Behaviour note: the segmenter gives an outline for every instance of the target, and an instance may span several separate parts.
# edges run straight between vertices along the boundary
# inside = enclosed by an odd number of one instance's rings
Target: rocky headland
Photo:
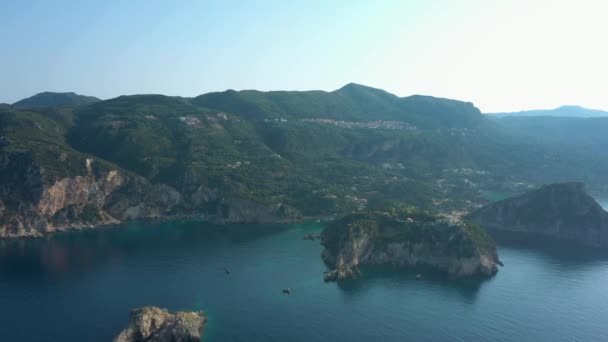
[[[322,243],[325,248],[322,254],[322,259],[331,270],[325,274],[325,281],[334,281],[360,276],[359,266],[370,265],[390,265],[407,268],[425,266],[447,273],[450,277],[462,277],[480,275],[490,276],[496,273],[500,263],[494,242],[479,226],[463,222],[453,222],[428,216],[413,218],[374,212],[352,214],[335,221],[326,228],[322,235]]]
[[[60,177],[42,167],[26,155],[0,153],[0,238],[39,237],[45,234],[59,231],[84,229],[133,220],[187,217],[204,217],[216,223],[265,223],[286,222],[297,219],[298,213],[281,203],[264,203],[223,193],[216,189],[200,185],[194,188],[186,187],[179,190],[166,184],[154,184],[143,178],[104,162],[100,162],[93,158],[84,158],[73,162],[74,174]]]
[[[597,247],[603,247],[608,246],[608,213],[589,195],[585,192],[583,184],[578,182],[545,185],[537,189],[516,197],[489,204],[468,215],[467,219],[479,224],[490,232],[504,232],[533,235],[575,242],[586,246]]]
[[[206,318],[202,312],[181,312],[171,313],[164,309],[153,307],[145,307],[134,309],[131,313],[129,326],[118,335],[113,342],[197,342],[201,341],[204,328],[206,322]]]

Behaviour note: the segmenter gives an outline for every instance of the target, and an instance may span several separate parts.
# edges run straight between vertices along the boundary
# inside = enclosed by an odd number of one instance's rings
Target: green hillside
[[[424,96],[398,97],[381,90],[354,84],[350,84],[333,92],[314,91],[294,92],[227,91],[188,98],[153,95],[123,96],[86,105],[61,106],[26,110],[9,106],[0,109],[2,154],[5,160],[23,159],[22,168],[8,167],[2,169],[3,192],[30,193],[40,191],[34,186],[19,190],[25,168],[40,170],[43,182],[50,184],[64,178],[86,174],[85,159],[92,158],[100,170],[117,169],[131,179],[101,207],[111,204],[112,213],[121,213],[141,201],[150,201],[159,196],[155,206],[170,205],[172,212],[217,214],[238,211],[239,219],[247,220],[250,205],[234,201],[241,199],[282,211],[284,215],[315,216],[336,215],[365,209],[406,208],[414,207],[445,213],[455,210],[468,210],[485,201],[483,193],[516,193],[549,181],[579,180],[587,182],[590,188],[603,191],[602,184],[608,183],[604,157],[582,168],[578,162],[593,160],[587,152],[576,153],[551,146],[551,140],[534,139],[521,127],[485,117],[470,103]],[[542,128],[526,124],[530,133]],[[161,196],[147,191],[162,191]]]
[[[100,100],[94,97],[81,95],[71,92],[60,93],[54,92],[43,92],[19,101],[13,104],[14,107],[19,108],[41,108],[46,107],[69,106],[79,106],[91,104]]]
[[[193,104],[240,114],[252,120],[275,119],[279,118],[294,119],[321,118],[350,121],[364,121],[385,120],[402,121],[424,128],[453,127],[472,127],[485,121],[479,110],[469,103],[426,96],[413,96],[400,98],[382,90],[355,84],[349,84],[333,92],[315,91],[279,91],[263,92],[251,90],[237,92],[230,90],[220,93],[205,94],[192,99]]]

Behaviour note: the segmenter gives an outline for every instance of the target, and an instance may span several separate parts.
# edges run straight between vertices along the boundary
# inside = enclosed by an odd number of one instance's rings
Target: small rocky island
[[[470,214],[467,219],[481,225],[490,232],[501,232],[522,233],[576,242],[586,246],[599,247],[608,246],[608,213],[589,195],[585,192],[583,184],[578,182],[545,185],[537,189],[513,198],[504,200],[487,205]]]
[[[131,313],[129,326],[118,335],[113,342],[198,342],[202,340],[202,335],[203,329],[206,323],[206,318],[202,312],[177,312],[173,314],[164,309],[153,307],[135,308]]]
[[[452,222],[429,215],[404,215],[375,212],[350,214],[331,223],[322,233],[322,243],[325,248],[322,254],[322,259],[331,270],[325,274],[325,281],[335,281],[360,276],[358,266],[369,265],[391,265],[401,267],[427,266],[446,273],[452,277],[461,277],[479,275],[492,275],[496,273],[500,263],[494,242],[485,231],[476,225],[464,222]]]

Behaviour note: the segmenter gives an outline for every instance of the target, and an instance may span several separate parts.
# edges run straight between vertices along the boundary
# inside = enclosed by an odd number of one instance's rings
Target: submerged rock
[[[206,322],[206,318],[202,312],[177,312],[173,314],[164,309],[153,307],[135,308],[131,313],[129,326],[118,335],[114,340],[116,342],[197,342],[202,340],[203,329]]]
[[[313,241],[321,237],[318,235],[316,235],[311,233],[309,234],[308,234],[301,238],[304,240],[308,240]]]
[[[401,267],[429,266],[437,270],[445,272],[451,276],[456,277],[479,275],[492,275],[496,273],[499,262],[495,244],[485,231],[478,226],[464,222],[454,223],[437,219],[418,220],[411,222],[378,213],[358,213],[349,215],[334,222],[325,229],[322,235],[322,243],[325,248],[322,254],[322,259],[332,270],[325,274],[325,281],[334,281],[361,276],[357,266],[368,265],[391,265]]]
[[[598,247],[608,246],[608,213],[590,196],[584,190],[584,184],[576,182],[546,185],[517,197],[493,203],[485,206],[470,214],[467,219],[480,224],[490,232],[514,232],[547,237],[576,242],[587,246]]]

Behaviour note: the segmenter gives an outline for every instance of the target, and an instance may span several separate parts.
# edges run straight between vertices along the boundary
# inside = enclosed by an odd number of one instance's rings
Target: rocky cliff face
[[[332,223],[322,234],[322,243],[325,247],[322,256],[323,260],[332,270],[325,274],[326,281],[338,280],[359,276],[358,265],[380,265],[384,264],[402,267],[429,266],[455,277],[478,275],[492,275],[497,272],[498,258],[494,243],[483,230],[476,226],[464,223],[452,223],[442,220],[419,222],[401,219],[385,214],[353,214]]]
[[[115,170],[109,170],[95,167],[93,159],[86,159],[83,163],[84,174],[59,179],[49,175],[47,171],[39,167],[25,155],[3,154],[0,158],[0,173],[2,177],[0,188],[4,210],[0,213],[0,237],[37,236],[43,233],[70,228],[81,228],[94,224],[105,224],[119,222],[103,209],[109,195],[122,186],[125,180],[122,174]]]
[[[145,307],[132,310],[131,314],[129,326],[118,335],[113,341],[118,342],[198,342],[202,340],[202,334],[206,322],[206,318],[202,312],[178,312],[174,314],[170,313],[165,309],[161,309],[156,307]]]
[[[531,234],[572,241],[589,246],[598,247],[608,246],[608,213],[590,196],[584,190],[583,183],[564,183],[547,185],[517,197],[490,204],[470,214],[468,219],[481,225],[490,232],[514,232]]]
[[[170,217],[184,215],[192,215],[205,216],[219,223],[278,222],[295,219],[297,215],[287,207],[280,204],[266,204],[231,196],[223,196],[218,190],[210,189],[199,186],[195,191],[183,193],[170,186],[163,184],[151,184],[145,179],[116,168],[100,165],[92,158],[84,159],[78,173],[64,177],[58,177],[40,166],[27,155],[3,153],[0,157],[0,238],[27,237],[37,237],[50,232],[72,229],[82,229],[117,223],[128,220]]]

